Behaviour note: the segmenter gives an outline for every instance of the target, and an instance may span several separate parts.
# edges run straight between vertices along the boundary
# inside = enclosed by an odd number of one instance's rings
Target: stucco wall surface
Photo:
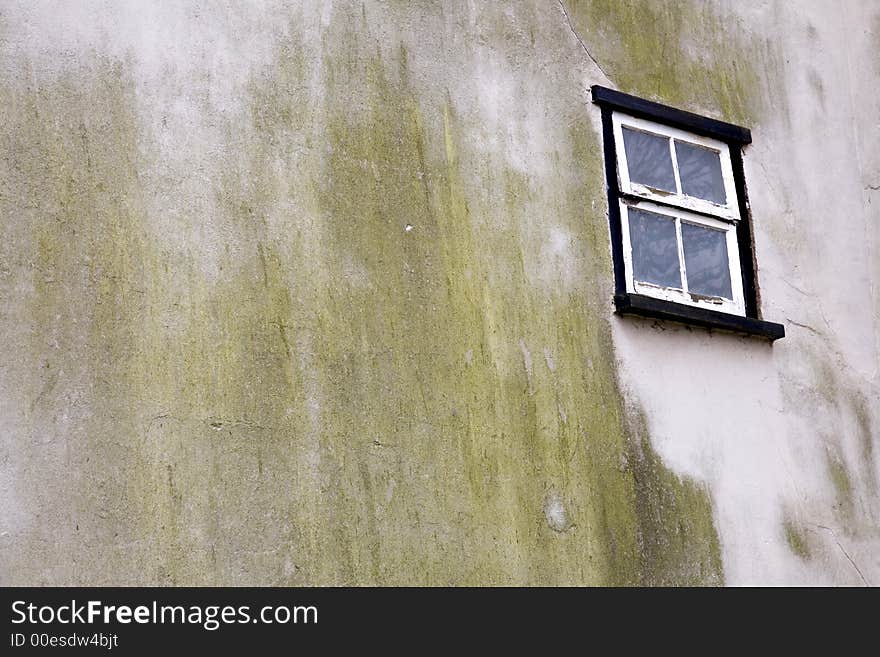
[[[880,228],[880,57],[880,10],[870,2],[782,2],[549,0],[505,3],[461,2],[1,2],[0,24],[0,584],[605,584],[880,583]],[[788,337],[775,343],[615,316],[600,125],[588,88],[596,83],[748,126],[755,140],[744,153],[763,314],[786,325]]]

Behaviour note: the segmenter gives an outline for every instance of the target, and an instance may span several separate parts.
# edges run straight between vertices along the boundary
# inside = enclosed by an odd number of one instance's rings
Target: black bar
[[[731,148],[730,153],[736,191],[738,199],[740,219],[736,228],[740,267],[745,305],[745,314],[750,318],[760,319],[755,254],[751,225],[751,214],[747,198],[747,194],[741,148]]]
[[[781,324],[766,321],[755,318],[735,315],[677,303],[636,294],[627,293],[615,296],[616,312],[620,314],[655,318],[708,328],[734,332],[768,339],[772,341],[785,337],[785,327]]]
[[[609,108],[623,111],[631,115],[659,122],[723,141],[731,145],[742,145],[751,143],[750,129],[705,117],[689,112],[643,99],[595,84],[592,88],[593,102]]]
[[[636,590],[567,588],[290,588],[18,588],[0,590],[1,652],[10,655],[37,651],[61,654],[184,654],[332,654],[355,647],[355,653],[371,648],[392,654],[418,652],[421,646],[475,647],[481,637],[496,651],[502,645],[518,646],[526,636],[539,641],[544,648],[557,631],[590,637],[593,625],[599,635],[618,623],[628,628],[634,609],[646,612],[638,627],[653,639],[674,623],[675,618],[663,619],[660,609],[681,614],[686,596],[694,596],[687,618],[705,628],[719,617],[707,597],[721,595],[710,590],[665,589],[643,590],[638,599]],[[295,605],[313,607],[316,612],[292,617],[277,612]],[[91,601],[100,601],[96,618],[88,616]],[[162,612],[172,607],[182,608],[183,615]],[[661,601],[660,596],[674,596],[679,602]]]
[[[625,265],[623,251],[622,228],[618,198],[620,194],[617,164],[616,147],[613,131],[612,112],[610,108],[602,107],[603,140],[609,224],[612,250],[612,258],[615,286],[615,294],[626,294],[626,288]]]

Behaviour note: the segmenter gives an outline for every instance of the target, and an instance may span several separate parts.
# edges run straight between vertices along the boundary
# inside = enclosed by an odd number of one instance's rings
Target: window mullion
[[[683,194],[676,154],[676,150],[674,146],[674,138],[670,137],[669,139],[670,153],[676,187],[676,192],[678,196],[682,196]]]
[[[683,293],[687,296],[689,292],[686,274],[686,268],[683,250],[683,243],[681,227],[681,221],[680,217],[675,217],[675,221],[677,245],[681,281]]]

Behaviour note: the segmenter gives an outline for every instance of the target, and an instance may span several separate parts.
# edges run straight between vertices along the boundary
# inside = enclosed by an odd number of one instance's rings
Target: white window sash
[[[744,296],[736,230],[736,224],[702,215],[698,215],[679,208],[660,205],[647,201],[628,202],[622,199],[619,201],[622,226],[623,253],[625,268],[627,291],[673,302],[743,316],[745,312]],[[682,289],[669,288],[634,280],[633,270],[632,246],[630,236],[628,210],[630,206],[675,219],[677,243]],[[681,221],[723,231],[725,234],[732,295],[732,299],[714,299],[694,298],[688,290],[681,229]]]
[[[728,221],[737,222],[740,218],[738,202],[729,148],[724,142],[691,133],[678,129],[615,111],[612,118],[618,165],[618,179],[621,192],[627,194],[693,211],[712,214]],[[664,193],[630,180],[626,153],[623,137],[623,126],[668,138],[676,186],[676,193]],[[721,205],[705,200],[683,194],[673,139],[710,149],[719,152],[722,176],[727,204]]]

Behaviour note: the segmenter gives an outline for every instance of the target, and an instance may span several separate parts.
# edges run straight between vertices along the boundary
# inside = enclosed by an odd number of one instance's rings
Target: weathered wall
[[[856,92],[878,87],[880,13],[844,16],[830,1],[802,10],[712,2],[547,2],[518,3],[285,3],[281,4],[5,3],[0,10],[0,368],[0,584],[328,584],[877,582],[880,578],[878,415],[878,195],[877,99]],[[616,318],[611,313],[611,272],[598,115],[587,90],[596,82],[749,125],[756,138],[746,157],[764,312],[788,325],[790,336],[775,344]]]

